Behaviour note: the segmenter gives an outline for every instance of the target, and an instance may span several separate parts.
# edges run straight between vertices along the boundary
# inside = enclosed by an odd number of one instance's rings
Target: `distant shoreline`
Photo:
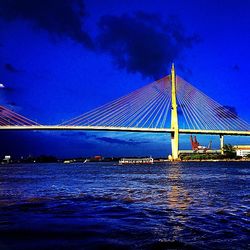
[[[54,159],[54,161],[39,161],[35,160],[29,161],[21,161],[15,160],[8,163],[6,162],[0,162],[0,165],[17,164],[27,164],[54,163],[74,164],[75,163],[83,164],[90,163],[118,163],[120,158],[113,158],[109,157],[111,158],[105,158],[101,160],[88,160],[88,161],[81,159],[72,159],[66,160],[58,159]],[[179,162],[183,163],[188,162],[250,162],[250,158],[236,159],[228,159],[230,158],[224,159],[196,159],[181,159],[174,161],[165,158],[155,158],[153,162],[153,164],[163,164],[167,162],[174,162],[178,163]],[[135,165],[143,165],[143,163],[135,163]],[[130,157],[126,157],[127,159],[132,158]]]
[[[250,159],[203,159],[201,160],[181,160],[178,162],[250,162]]]

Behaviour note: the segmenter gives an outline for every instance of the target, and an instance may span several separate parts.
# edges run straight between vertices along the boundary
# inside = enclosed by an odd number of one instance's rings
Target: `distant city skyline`
[[[162,0],[148,1],[139,0],[131,2],[127,0],[115,1],[82,1],[16,0],[8,1],[2,0],[0,4],[0,104],[42,124],[58,124],[133,91],[170,73],[170,63],[175,62],[177,74],[220,103],[234,109],[240,117],[250,123],[249,100],[250,66],[248,62],[250,37],[249,32],[250,18],[248,13],[250,1],[223,0],[219,1],[184,1],[180,0],[168,3]],[[170,153],[170,136],[166,135],[90,132],[0,132],[1,143],[0,154],[29,155],[51,154],[59,157],[97,155],[111,156],[130,155],[148,155],[163,156]],[[207,144],[212,139],[214,148],[219,146],[219,138],[212,136],[205,137],[197,136],[202,144]],[[249,138],[233,138],[225,137],[225,143],[250,144]],[[180,136],[180,148],[190,148],[189,136]]]

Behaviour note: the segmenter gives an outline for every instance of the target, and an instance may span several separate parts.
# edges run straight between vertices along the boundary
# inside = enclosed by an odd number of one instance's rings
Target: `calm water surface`
[[[117,166],[112,163],[65,164],[5,165],[0,166],[0,249],[138,249],[250,249],[250,243],[250,163],[244,162],[226,163],[169,163],[161,165]]]

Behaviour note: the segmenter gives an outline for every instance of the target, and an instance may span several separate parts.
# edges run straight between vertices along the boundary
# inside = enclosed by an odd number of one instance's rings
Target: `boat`
[[[75,162],[72,160],[64,160],[63,163],[65,164],[69,164]]]
[[[152,164],[154,163],[154,159],[151,157],[147,157],[149,158],[121,158],[119,161],[119,165],[128,164]]]

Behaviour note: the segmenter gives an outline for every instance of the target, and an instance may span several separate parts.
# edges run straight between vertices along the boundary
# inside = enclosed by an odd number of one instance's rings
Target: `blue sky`
[[[156,0],[118,1],[110,0],[104,1],[76,0],[72,1],[26,0],[2,0],[0,4],[0,81],[6,88],[0,88],[0,99],[2,105],[42,124],[58,124],[132,91],[169,73],[171,61],[175,61],[177,73],[196,87],[223,105],[234,107],[240,117],[250,122],[249,101],[250,80],[249,49],[250,38],[249,33],[250,19],[248,11],[250,6],[250,1],[223,0],[211,1],[164,1]],[[1,132],[1,144],[0,149],[2,154],[23,155],[52,154],[62,157],[100,154],[105,155],[150,155],[165,156],[170,153],[170,136],[164,135],[115,133],[31,132]],[[236,138],[226,137],[226,143],[250,143],[249,138]],[[180,148],[189,148],[189,139],[185,136],[180,139]],[[214,147],[219,146],[219,138],[212,137]],[[198,137],[206,145],[211,137]]]

